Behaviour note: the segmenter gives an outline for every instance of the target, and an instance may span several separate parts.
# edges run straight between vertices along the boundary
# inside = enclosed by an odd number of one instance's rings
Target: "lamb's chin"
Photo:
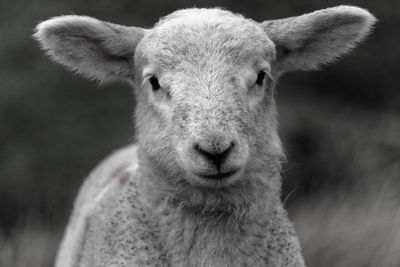
[[[249,215],[254,203],[251,198],[244,196],[243,192],[239,192],[240,185],[239,187],[234,186],[232,187],[227,187],[219,189],[203,187],[194,187],[186,188],[186,190],[179,192],[172,198],[170,200],[178,209],[183,211],[188,214],[195,216],[199,219],[202,218],[204,219],[211,218],[214,222],[217,217],[219,222],[226,222],[226,220],[240,220],[245,218]]]

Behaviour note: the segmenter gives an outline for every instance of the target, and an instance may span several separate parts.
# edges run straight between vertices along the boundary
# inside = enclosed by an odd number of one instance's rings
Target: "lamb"
[[[85,266],[305,266],[297,236],[280,199],[281,178],[280,169],[285,158],[277,130],[277,110],[274,96],[276,82],[283,73],[298,70],[314,70],[348,52],[368,34],[376,20],[367,10],[350,6],[338,6],[295,17],[258,23],[252,20],[219,8],[203,9],[194,8],[176,11],[160,20],[152,29],[122,26],[83,16],[72,15],[56,17],[41,23],[37,26],[35,37],[53,60],[82,75],[102,82],[125,81],[134,87],[137,104],[135,112],[137,143],[117,151],[97,167],[85,181],[80,191],[56,260],[57,267]]]

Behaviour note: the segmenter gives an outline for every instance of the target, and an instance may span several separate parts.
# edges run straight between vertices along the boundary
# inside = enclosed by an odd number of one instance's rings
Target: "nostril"
[[[236,144],[232,141],[226,149],[217,151],[211,149],[207,149],[203,147],[198,143],[194,144],[194,149],[200,154],[208,160],[213,162],[215,164],[221,164],[228,156]]]
[[[229,146],[226,150],[221,152],[221,154],[225,155],[226,156],[229,154],[234,147],[235,145],[236,144],[232,141]]]

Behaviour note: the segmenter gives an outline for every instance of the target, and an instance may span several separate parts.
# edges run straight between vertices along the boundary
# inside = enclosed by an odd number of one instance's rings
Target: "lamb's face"
[[[259,25],[251,21],[234,15],[216,17],[214,13],[209,21],[205,13],[202,17],[189,19],[180,17],[163,22],[144,38],[137,49],[138,76],[141,76],[139,94],[148,104],[147,108],[152,121],[158,121],[157,127],[145,127],[143,135],[151,136],[152,146],[157,142],[159,149],[153,149],[154,156],[160,155],[165,148],[161,143],[168,144],[170,153],[166,160],[176,162],[184,171],[189,182],[204,185],[228,185],[240,178],[256,148],[259,132],[266,134],[275,130],[270,122],[274,112],[273,89],[273,79],[271,73],[271,63],[275,55],[275,48]]]
[[[259,23],[220,9],[190,9],[175,12],[165,18],[152,29],[122,26],[83,16],[64,16],[53,18],[38,25],[35,36],[43,48],[54,60],[87,77],[103,81],[121,80],[136,84],[137,105],[136,112],[137,135],[146,161],[142,163],[143,168],[150,161],[150,171],[160,171],[161,177],[174,178],[181,177],[192,184],[211,186],[228,185],[240,181],[234,185],[254,185],[245,196],[246,189],[236,191],[245,195],[241,199],[250,199],[258,186],[255,181],[269,181],[279,169],[278,159],[282,153],[276,130],[275,107],[273,96],[273,78],[282,73],[297,70],[309,70],[331,61],[348,52],[367,35],[376,20],[368,11],[357,7],[339,6],[281,20],[269,20]]]

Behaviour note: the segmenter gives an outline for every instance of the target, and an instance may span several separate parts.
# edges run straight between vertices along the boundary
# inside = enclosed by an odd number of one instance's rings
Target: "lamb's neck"
[[[250,172],[246,172],[236,185],[220,189],[207,189],[190,185],[181,177],[168,175],[165,170],[160,169],[146,157],[141,157],[148,162],[139,164],[140,168],[138,172],[141,177],[141,191],[142,199],[152,217],[152,221],[156,223],[156,228],[159,229],[160,237],[167,251],[177,255],[184,255],[188,259],[194,258],[203,260],[206,255],[215,255],[216,258],[221,259],[222,255],[242,255],[243,250],[252,255],[252,252],[247,249],[257,250],[257,248],[246,248],[242,246],[248,242],[266,244],[269,234],[267,228],[274,223],[280,215],[278,211],[281,206],[279,195],[280,179],[279,172],[268,173],[262,170]],[[224,266],[224,264],[219,264],[215,266]],[[242,252],[237,251],[239,248]]]
[[[221,215],[220,219],[217,214],[194,214],[189,211],[171,206],[164,207],[162,212],[155,214],[154,218],[156,219],[164,249],[169,254],[173,266],[235,266],[232,262],[238,263],[245,258],[261,250],[266,250],[266,246],[271,235],[267,229],[272,229],[278,213],[273,210],[271,203],[261,203],[258,205],[258,212],[256,216],[251,216],[244,218],[234,219]],[[184,258],[187,262],[183,263]]]
[[[260,211],[265,215],[273,209],[279,200],[279,193],[273,185],[272,178],[268,184],[264,179],[259,179],[252,177],[242,180],[233,186],[218,188],[205,188],[189,184],[183,180],[175,181],[171,183],[167,178],[157,175],[151,175],[147,172],[143,181],[143,194],[145,198],[145,202],[155,211],[163,212],[168,209],[177,212],[183,216],[190,216],[202,221],[207,225],[213,224],[221,222],[222,225],[233,225],[261,218]],[[279,178],[274,180],[280,180]]]
[[[286,216],[283,212],[278,190],[280,181],[280,176],[260,177],[243,177],[241,185],[217,190],[206,190],[188,185],[183,185],[179,183],[169,184],[168,177],[163,177],[159,172],[155,172],[154,164],[151,169],[140,168],[138,172],[141,177],[140,193],[143,205],[147,206],[147,210],[158,234],[162,249],[171,259],[172,266],[242,266],[248,264],[242,259],[253,259],[255,254],[264,255],[272,235],[284,232],[280,230],[282,218]],[[196,260],[196,262],[186,262],[187,260]]]

